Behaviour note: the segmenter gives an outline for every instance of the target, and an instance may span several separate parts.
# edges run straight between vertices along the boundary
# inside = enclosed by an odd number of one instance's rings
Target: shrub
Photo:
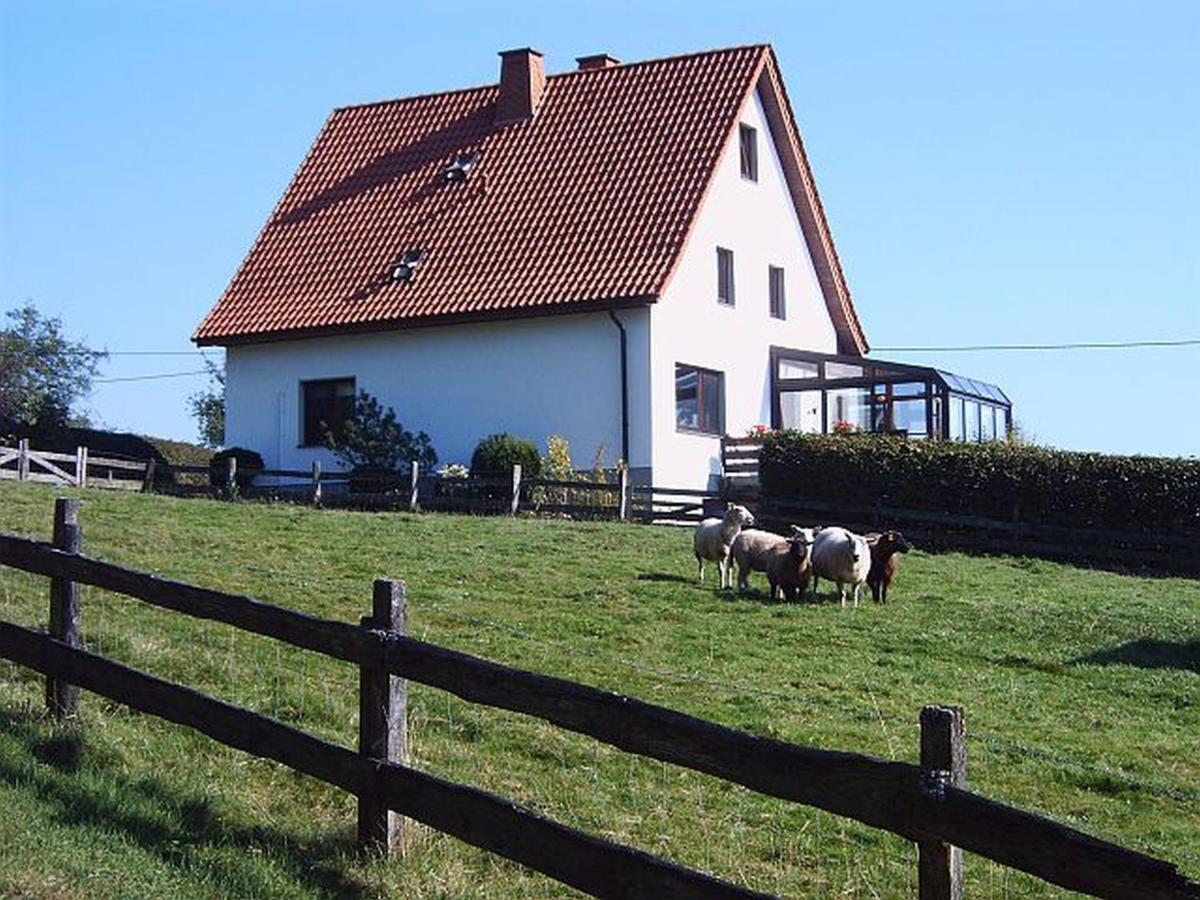
[[[506,433],[489,435],[481,440],[473,452],[471,463],[471,471],[473,475],[485,477],[501,477],[510,475],[514,465],[522,465],[522,478],[535,479],[540,478],[542,467],[542,460],[537,448],[531,441],[515,437]]]
[[[972,444],[910,440],[894,436],[863,434],[823,436],[781,432],[766,437],[760,459],[760,482],[765,496],[794,497],[867,506],[882,500],[886,508],[942,511],[1010,520],[1018,512],[1021,520],[1068,526],[1104,526],[1122,529],[1168,530],[1200,528],[1200,460],[1083,453],[1003,443]]]
[[[353,470],[360,470],[377,476],[392,473],[415,459],[423,470],[433,469],[437,462],[437,455],[427,434],[422,431],[414,434],[403,427],[392,407],[384,408],[377,399],[365,391],[359,391],[355,399],[354,416],[345,423],[341,435],[326,432],[326,445],[343,462]]]
[[[224,488],[227,483],[228,461],[231,457],[236,459],[236,484],[239,491],[245,491],[251,484],[255,475],[264,468],[264,462],[260,454],[252,450],[239,447],[232,447],[213,454],[209,461],[209,473],[210,485],[215,488]]]

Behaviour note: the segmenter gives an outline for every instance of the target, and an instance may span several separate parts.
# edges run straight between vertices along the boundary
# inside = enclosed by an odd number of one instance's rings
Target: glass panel
[[[675,373],[676,415],[677,428],[699,430],[699,373],[694,369],[677,365]]]
[[[965,427],[965,440],[972,442],[978,442],[980,437],[980,412],[979,405],[976,401],[965,400],[964,405]]]
[[[949,437],[952,440],[964,440],[965,436],[964,425],[964,399],[958,395],[951,395],[950,402]]]
[[[919,396],[926,393],[926,384],[914,382],[912,383],[901,383],[891,385],[892,395],[898,397],[915,396]]]
[[[943,404],[941,396],[933,396],[930,401],[932,405],[931,412],[932,425],[931,436],[941,439],[942,434],[942,410]]]
[[[827,379],[848,378],[858,378],[863,377],[864,372],[861,366],[845,364],[836,362],[825,362],[825,376]]]
[[[719,373],[709,372],[701,372],[700,421],[701,430],[714,434],[723,434],[723,419],[722,410],[723,404],[722,377]]]
[[[778,377],[782,379],[797,378],[815,378],[819,376],[819,364],[815,362],[810,362],[785,359],[780,359],[778,363]]]
[[[919,435],[924,436],[926,432],[926,400],[897,400],[892,403],[892,426],[894,430],[906,432],[910,435]]]
[[[985,404],[981,406],[981,440],[987,442],[995,440],[995,420],[994,415],[995,409],[993,406]]]
[[[789,391],[780,393],[782,428],[799,430],[804,433],[822,433],[821,408],[821,391]]]
[[[870,429],[870,406],[871,394],[867,388],[850,388],[846,389],[827,391],[827,412],[826,433],[832,433],[842,431],[866,431]]]

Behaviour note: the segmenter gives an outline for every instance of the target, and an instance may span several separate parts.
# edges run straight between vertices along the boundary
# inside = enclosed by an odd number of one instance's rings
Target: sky
[[[189,336],[231,278],[329,113],[335,106],[496,82],[499,50],[532,45],[543,52],[548,73],[570,70],[576,56],[606,51],[626,62],[758,41],[774,44],[859,316],[877,358],[933,365],[999,384],[1011,396],[1021,431],[1038,442],[1069,449],[1182,456],[1200,455],[1200,343],[1171,347],[1046,351],[924,351],[891,348],[1200,340],[1200,3],[1008,1],[1004,2],[568,3],[162,2],[6,2],[0,3],[0,311],[33,301],[44,314],[61,317],[67,335],[111,352],[85,410],[105,427],[183,439],[196,437],[186,398],[207,382],[204,365]]]

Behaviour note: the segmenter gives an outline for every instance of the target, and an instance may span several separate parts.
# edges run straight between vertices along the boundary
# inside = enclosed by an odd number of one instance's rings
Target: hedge
[[[809,499],[858,505],[882,504],[884,508],[940,511],[1007,520],[1013,519],[1065,526],[1107,526],[1124,530],[1200,530],[1200,460],[1086,453],[1001,443],[973,444],[911,440],[885,435],[814,436],[785,431],[767,435],[760,457],[760,481],[764,497]]]

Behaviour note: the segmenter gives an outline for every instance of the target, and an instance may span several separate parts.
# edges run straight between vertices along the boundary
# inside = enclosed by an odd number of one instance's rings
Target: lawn
[[[389,575],[407,581],[410,634],[494,660],[628,694],[744,730],[809,745],[916,761],[918,709],[926,703],[961,704],[967,712],[969,784],[985,794],[1172,861],[1200,880],[1200,581],[1126,576],[1022,558],[908,553],[887,606],[770,605],[761,594],[733,600],[695,582],[687,531],[613,523],[342,512],[84,491],[84,551],[116,562],[349,622],[369,611],[372,578]],[[84,692],[78,724],[60,728],[42,717],[42,680],[29,671],[0,662],[0,897],[558,897],[573,893],[549,879],[422,827],[410,826],[405,859],[390,864],[355,853],[353,798],[303,776]],[[412,763],[429,772],[491,790],[562,821],[765,891],[794,896],[915,897],[915,849],[899,838],[662,763],[644,760],[529,718],[470,705],[435,689],[410,687],[409,728]],[[357,672],[348,664],[84,587],[82,631],[90,649],[352,746],[356,732]],[[0,483],[0,530],[49,538],[54,490]],[[45,625],[46,579],[0,569],[0,618],[28,626]],[[1065,892],[967,855],[967,888],[973,897],[1047,897]]]

